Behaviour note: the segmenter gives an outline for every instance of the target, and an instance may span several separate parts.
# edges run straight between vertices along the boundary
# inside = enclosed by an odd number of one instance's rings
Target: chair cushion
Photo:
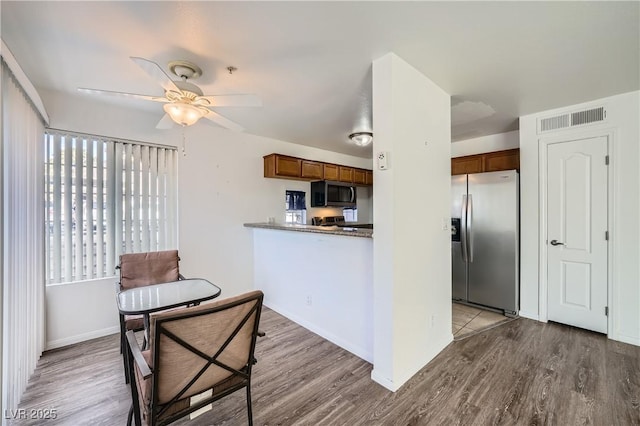
[[[120,256],[120,286],[122,290],[143,286],[174,281],[179,280],[179,259],[177,250],[164,251],[141,253],[134,253],[124,254]]]
[[[149,411],[151,404],[152,382],[152,378],[153,376],[147,379],[143,379],[138,367],[135,363],[135,368],[137,387],[139,394],[139,401],[141,401],[143,419],[145,423],[149,423],[150,412]],[[184,398],[186,399],[179,400],[160,417],[161,418],[168,416],[185,409],[190,406],[190,398]],[[149,367],[153,370],[152,357],[150,349],[142,352],[142,356]]]
[[[144,329],[144,319],[142,315],[125,315],[124,317],[125,323],[125,330],[131,330],[138,331]]]

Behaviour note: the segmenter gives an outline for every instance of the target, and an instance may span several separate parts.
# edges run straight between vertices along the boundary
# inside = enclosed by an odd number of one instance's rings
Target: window
[[[88,135],[48,130],[45,137],[46,257],[47,284],[114,276],[120,253],[164,250],[176,247],[176,150],[172,147],[150,146],[135,142],[109,139]]]
[[[285,219],[285,223],[291,223],[306,224],[306,209],[305,192],[301,191],[296,191],[286,190],[285,205],[286,212]]]

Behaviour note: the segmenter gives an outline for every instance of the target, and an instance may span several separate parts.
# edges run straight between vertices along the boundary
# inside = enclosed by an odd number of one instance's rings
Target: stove
[[[345,216],[329,216],[327,217],[313,217],[311,220],[311,224],[317,226],[334,226],[348,228],[354,228],[373,229],[373,224],[366,224],[349,222],[345,222]]]
[[[330,216],[326,217],[313,217],[310,224],[317,226],[346,226],[346,224],[344,216]]]

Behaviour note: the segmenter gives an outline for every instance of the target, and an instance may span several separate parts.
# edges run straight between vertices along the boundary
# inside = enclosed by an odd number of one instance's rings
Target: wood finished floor
[[[609,340],[605,336],[552,323],[544,324],[525,319],[518,319],[451,344],[396,393],[389,392],[370,379],[371,365],[266,308],[260,326],[268,335],[258,341],[253,387],[254,424],[259,425],[599,425],[640,425],[640,348]],[[12,425],[125,425],[129,403],[129,391],[123,380],[121,361],[118,348],[118,336],[114,335],[44,353],[20,406],[25,409],[56,408],[59,418],[47,421],[12,421]],[[191,421],[180,421],[176,424],[203,425],[246,425],[244,392],[239,392],[215,404],[213,410]]]

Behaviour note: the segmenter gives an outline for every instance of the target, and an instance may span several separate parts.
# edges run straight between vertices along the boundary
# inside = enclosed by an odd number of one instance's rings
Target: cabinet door
[[[514,169],[519,170],[519,149],[514,149],[510,150],[500,151],[484,154],[484,171],[487,172],[495,171],[512,170]]]
[[[340,166],[339,167],[339,181],[341,182],[352,183],[353,181],[353,175],[354,169],[350,167]]]
[[[276,176],[289,177],[300,177],[301,171],[301,160],[297,158],[291,157],[281,156],[277,155],[275,159],[275,172]]]
[[[324,180],[333,181],[338,181],[339,179],[339,173],[338,166],[333,164],[324,164]]]
[[[483,171],[483,155],[473,155],[471,156],[459,157],[451,159],[451,174],[454,175],[466,174],[475,173],[479,173]]]
[[[302,160],[301,167],[301,177],[310,179],[319,180],[323,180],[323,164],[318,162],[310,161],[306,160]]]
[[[366,173],[366,179],[365,184],[368,185],[372,185],[373,183],[373,173],[371,170],[367,170]]]
[[[362,185],[366,184],[366,170],[360,169],[354,169],[353,172],[353,183],[356,184],[362,184]]]

